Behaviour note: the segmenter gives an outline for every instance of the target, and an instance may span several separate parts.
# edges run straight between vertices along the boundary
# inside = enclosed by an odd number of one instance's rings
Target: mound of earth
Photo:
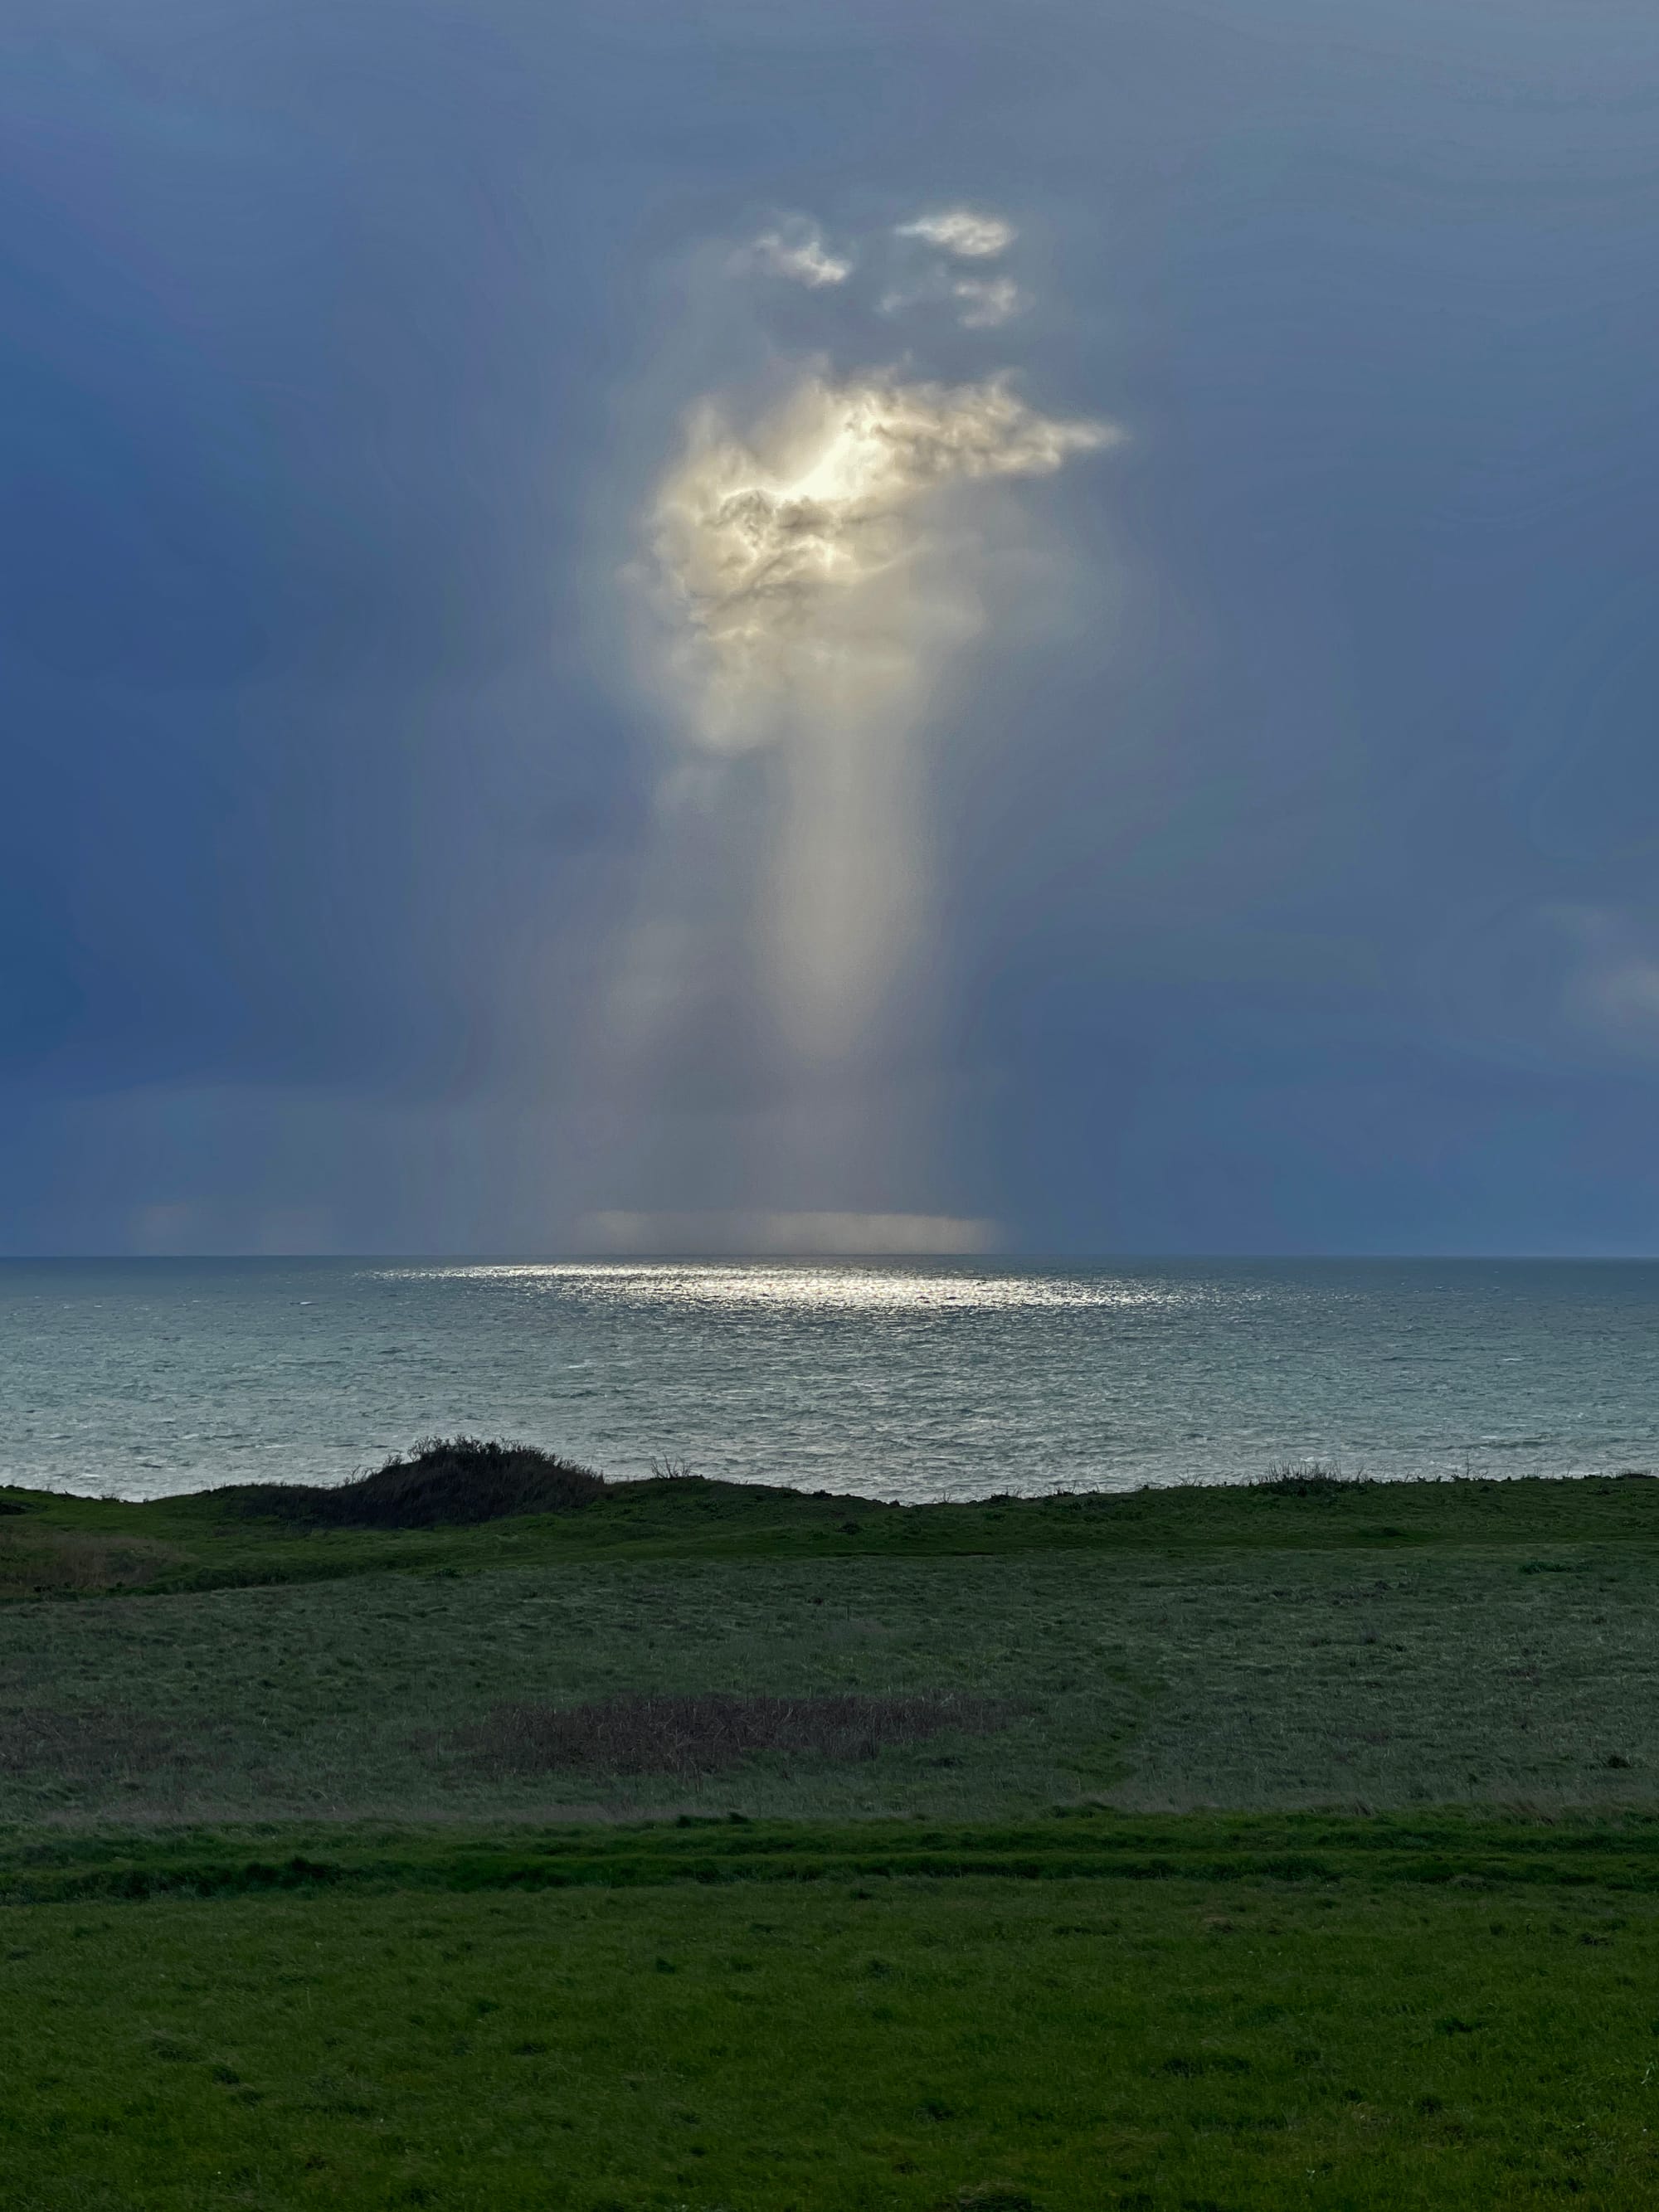
[[[587,1505],[604,1495],[606,1482],[595,1472],[528,1444],[507,1443],[464,1437],[424,1439],[411,1454],[396,1455],[378,1469],[331,1488],[291,1484],[237,1486],[219,1494],[234,1510],[313,1527],[415,1528],[472,1524],[508,1516],[565,1511]]]

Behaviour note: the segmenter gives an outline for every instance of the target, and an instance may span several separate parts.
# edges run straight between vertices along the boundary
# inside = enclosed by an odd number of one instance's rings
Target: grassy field
[[[9,1494],[0,1537],[0,2199],[26,2208],[439,2205],[1022,2212],[1121,2204],[1170,2211],[1654,2201],[1659,2135],[1659,1482],[1267,1487],[908,1510],[684,1481],[608,1489],[580,1510],[420,1529],[299,1528],[210,1496],[138,1507]],[[693,1731],[659,1759],[641,1712]],[[775,1741],[732,1723],[783,1715]]]
[[[1142,1548],[932,1558],[621,1559],[441,1573],[369,1574],[252,1589],[0,1606],[0,1820],[519,1814],[733,1809],[753,1814],[1002,1816],[1087,1797],[1143,1808],[1476,1802],[1617,1806],[1650,1799],[1659,1771],[1659,1580],[1645,1547],[1607,1544],[1557,1549],[1419,1546],[1371,1553],[1344,1543],[1328,1552],[1236,1546],[1160,1555]],[[1006,1716],[990,1732],[930,1739],[852,1761],[768,1754],[708,1774],[489,1771],[471,1753],[467,1735],[503,1699],[568,1705],[630,1692],[969,1693],[1001,1702]]]
[[[1174,1877],[1162,1881],[918,1879],[518,1893],[312,1895],[9,1908],[0,1961],[0,2159],[16,2212],[99,2207],[520,2206],[749,2212],[1136,2208],[1141,2212],[1559,2204],[1644,2208],[1659,2188],[1655,1985],[1659,1975],[1659,1899],[1589,1892]]]

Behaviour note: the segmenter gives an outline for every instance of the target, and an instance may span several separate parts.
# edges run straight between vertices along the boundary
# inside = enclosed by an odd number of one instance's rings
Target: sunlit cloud
[[[934,267],[918,280],[892,284],[880,296],[877,304],[880,313],[892,318],[918,308],[951,314],[962,327],[977,330],[998,329],[1024,312],[1030,301],[1013,279],[1005,276],[984,279],[955,276],[948,267]]]
[[[895,228],[897,237],[919,239],[956,256],[973,259],[994,258],[1008,250],[1018,234],[1014,226],[1002,216],[959,207],[930,212]]]
[[[635,915],[611,981],[602,1059],[619,1129],[684,1093],[689,1189],[657,1144],[617,1136],[586,1235],[605,1250],[969,1251],[988,1248],[994,1226],[949,1206],[950,1179],[933,1054],[947,1022],[927,984],[938,921],[926,732],[967,649],[1006,612],[1000,561],[1030,553],[1012,491],[1117,441],[1114,425],[1036,406],[1009,371],[954,382],[904,367],[773,356],[761,400],[734,377],[691,405],[641,519],[645,557],[635,571],[657,614],[655,690],[677,744],[665,754]],[[899,227],[933,252],[895,249],[892,231],[860,242],[874,273],[942,319],[993,330],[1026,304],[1012,277],[962,266],[1005,252],[1016,234],[1001,218],[957,207]],[[848,342],[861,327],[833,291],[854,275],[854,252],[832,251],[817,223],[803,216],[777,225],[726,264],[730,273],[779,275],[822,292]],[[722,1201],[716,1213],[694,1210],[708,1188]],[[857,311],[877,303],[848,284]]]
[[[817,369],[805,374],[781,404],[744,428],[715,400],[694,410],[681,453],[664,478],[649,524],[652,544],[673,623],[675,682],[688,735],[714,755],[782,746],[785,760],[770,848],[757,857],[756,939],[775,1033],[797,1060],[826,1066],[875,1047],[884,1018],[927,933],[926,816],[909,734],[924,714],[936,672],[981,628],[986,613],[972,580],[982,545],[945,507],[976,483],[1053,475],[1073,456],[1106,446],[1115,434],[1103,422],[1054,418],[1030,406],[1006,376],[961,385],[905,380],[889,370],[837,379]]]
[[[738,267],[817,289],[842,284],[852,275],[854,264],[850,258],[830,251],[818,227],[807,219],[799,218],[759,235],[738,258]]]
[[[778,734],[764,720],[785,678],[796,693],[823,681],[842,682],[861,644],[838,623],[858,593],[913,561],[927,540],[925,515],[928,496],[959,482],[1053,474],[1073,455],[1106,446],[1117,434],[1099,422],[1056,420],[1030,407],[1005,377],[959,386],[904,381],[880,372],[837,383],[817,373],[805,376],[784,404],[744,434],[716,404],[706,403],[693,415],[683,453],[663,483],[651,524],[653,547],[688,636],[704,648],[702,736],[718,744]],[[886,631],[886,653],[894,650],[891,600],[870,613],[862,650],[874,651],[872,630]]]

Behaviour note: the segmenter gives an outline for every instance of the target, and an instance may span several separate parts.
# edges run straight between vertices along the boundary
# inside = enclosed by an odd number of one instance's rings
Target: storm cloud
[[[921,6],[410,0],[411,3],[18,0],[0,34],[0,238],[9,342],[0,368],[0,632],[8,654],[0,841],[0,1237],[10,1249],[561,1249],[605,1234],[988,1237],[1036,1250],[1650,1250],[1659,1238],[1655,1110],[1656,473],[1658,21],[1648,7],[1382,0],[1351,38],[1308,2]]]

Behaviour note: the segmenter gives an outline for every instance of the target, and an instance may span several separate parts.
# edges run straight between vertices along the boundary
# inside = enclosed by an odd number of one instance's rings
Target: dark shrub
[[[340,1486],[266,1485],[237,1486],[217,1494],[234,1510],[316,1527],[408,1528],[475,1523],[513,1515],[569,1510],[591,1504],[605,1493],[605,1482],[592,1471],[526,1444],[512,1444],[463,1437],[423,1439],[409,1455],[398,1455],[379,1469]]]
[[[705,1693],[692,1695],[629,1695],[565,1708],[523,1703],[498,1705],[480,1726],[452,1741],[453,1748],[482,1767],[500,1772],[533,1773],[577,1769],[619,1774],[649,1773],[690,1775],[730,1769],[757,1752],[785,1752],[839,1760],[871,1759],[884,1746],[910,1744],[951,1729],[984,1733],[1006,1722],[1010,1710],[990,1700],[959,1694],[773,1696]]]

